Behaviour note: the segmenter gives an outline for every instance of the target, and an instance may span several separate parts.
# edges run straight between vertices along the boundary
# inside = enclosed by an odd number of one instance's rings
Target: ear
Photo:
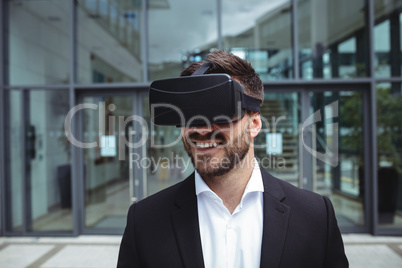
[[[250,134],[251,138],[255,138],[259,133],[262,127],[262,123],[260,113],[255,112],[250,115]]]

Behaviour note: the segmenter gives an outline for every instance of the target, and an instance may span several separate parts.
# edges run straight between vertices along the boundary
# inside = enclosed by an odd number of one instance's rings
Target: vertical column
[[[3,43],[4,37],[3,39],[4,31],[3,23],[4,17],[4,8],[3,10],[4,0],[0,5],[0,108],[0,167],[0,197],[1,195],[0,204],[0,236],[2,236],[4,232],[5,222],[5,201],[6,203],[5,196],[5,153],[4,146],[5,142],[4,141],[5,134],[4,119],[5,121],[4,114],[4,95],[3,84],[4,79],[3,75],[4,63],[3,57],[4,51]]]
[[[323,144],[317,141],[326,140],[326,136],[327,134],[325,124],[325,119],[318,121],[313,124],[315,126],[309,126],[309,130],[312,134],[310,138],[311,140],[311,144],[310,149],[311,147],[314,151],[321,152],[325,152],[325,148],[323,148]],[[309,107],[312,107],[313,113],[318,111],[322,114],[322,118],[325,118],[325,109],[322,108],[327,101],[322,92],[313,92],[310,100]],[[319,160],[313,159],[317,156],[310,156],[312,162],[305,168],[311,170],[311,174],[307,179],[312,180],[312,184],[316,185],[317,175],[318,169],[325,169],[325,164]],[[313,187],[309,189],[315,190]],[[313,77],[316,78],[316,76]]]
[[[331,52],[331,78],[338,78],[339,76],[339,61],[340,61],[339,57],[338,44],[335,44],[330,48]]]
[[[340,191],[341,191],[341,179],[342,175],[341,172],[341,168],[342,162],[338,160],[338,165],[334,167],[331,167],[332,179],[333,180],[332,184],[333,190]],[[332,92],[332,94],[331,99],[327,102],[325,103],[332,103],[336,101],[340,101],[340,95],[338,91],[334,91],[336,92]],[[333,117],[331,123],[338,123],[338,131],[340,131],[341,121],[341,113],[339,113],[337,117]],[[342,135],[338,135],[338,148],[336,148],[338,156],[338,159],[340,159],[341,155],[340,156],[341,136]],[[327,135],[326,130],[327,128],[325,122],[322,123],[324,123],[323,128],[324,126],[325,139]],[[326,118],[325,114],[326,112],[324,108],[323,110],[323,114],[324,112],[323,118]],[[324,150],[325,152],[325,147]]]
[[[356,63],[355,61],[356,69],[356,76],[361,77],[374,76],[374,69],[369,66],[374,59],[369,57],[371,56],[370,50],[370,46],[372,47],[374,44],[370,42],[373,41],[371,35],[373,31],[370,27],[371,23],[375,23],[370,21],[372,20],[374,21],[374,14],[372,18],[370,15],[370,5],[372,5],[372,0],[366,0],[366,6],[364,9],[365,18],[364,22],[366,27],[364,27],[356,33],[355,38],[356,36],[356,45],[355,49],[356,53]]]
[[[312,125],[308,125],[305,129],[300,128],[300,135],[299,142],[304,143],[300,147],[300,151],[299,153],[301,157],[302,166],[299,183],[299,187],[305,189],[312,190],[313,187],[312,182],[313,174],[312,165],[313,157],[311,153],[307,151],[305,147],[312,148]],[[310,104],[311,106],[310,92],[305,88],[301,93],[301,126],[305,122],[310,115]]]
[[[71,188],[72,198],[73,234],[78,236],[81,232],[82,225],[79,223],[83,222],[83,214],[81,213],[83,204],[83,174],[82,155],[77,147],[71,144],[70,146],[71,152]],[[70,70],[69,93],[69,99],[70,109],[76,105],[75,86],[77,82],[77,7],[78,3],[74,0],[70,0]],[[71,126],[71,132],[77,138],[77,127],[78,125],[77,120],[74,120]]]
[[[133,165],[131,171],[129,172],[133,172],[134,178],[134,192],[136,197],[140,200],[146,197],[146,191],[144,191],[144,184],[147,180],[147,169],[143,168]],[[133,114],[143,116],[143,107],[142,100],[143,96],[140,92],[136,91],[133,95]],[[141,138],[142,132],[141,125],[133,121],[133,128],[134,132],[129,135],[132,135],[132,140],[134,144],[138,142]],[[146,152],[148,144],[146,143],[140,147],[136,148],[133,150],[135,154],[140,156],[141,159],[146,157]]]
[[[311,2],[311,22],[310,26],[311,30],[311,47],[313,52],[312,54],[312,58],[313,78],[323,78],[323,70],[324,68],[323,57],[326,48],[324,43],[328,38],[328,26],[327,9],[328,11],[327,1],[314,0],[310,0]]]
[[[218,49],[223,49],[222,38],[222,0],[217,0],[217,20],[218,44]]]
[[[325,49],[321,43],[316,43],[315,46],[312,63],[313,67],[313,78],[323,78],[323,71],[324,67],[323,60],[323,55],[325,51]]]
[[[293,69],[294,77],[292,77],[296,80],[300,79],[301,76],[300,71],[299,55],[298,36],[298,10],[297,12],[298,6],[298,0],[292,0],[292,11],[291,15],[292,33],[292,41]]]
[[[367,44],[369,53],[368,62],[369,70],[368,74],[371,78],[370,90],[368,108],[368,113],[370,120],[370,125],[365,127],[366,133],[367,133],[369,146],[365,146],[365,155],[367,156],[364,160],[364,178],[366,187],[365,192],[365,200],[370,201],[369,204],[365,204],[365,211],[369,216],[369,221],[368,221],[370,229],[374,235],[377,233],[378,219],[378,212],[377,208],[378,200],[378,191],[377,193],[378,186],[377,181],[378,177],[377,158],[377,120],[376,85],[373,77],[374,73],[374,60],[375,56],[374,45],[374,27],[375,21],[374,4],[374,0],[367,0],[367,14],[366,18],[368,33]],[[357,52],[359,48],[357,45]]]
[[[141,81],[145,83],[149,81],[148,67],[148,60],[149,56],[148,47],[149,42],[148,27],[148,1],[146,0],[142,0],[141,9],[142,16],[141,29],[142,34],[140,34],[141,42],[141,56],[143,72],[143,81]]]
[[[7,1],[2,1],[0,4],[0,220],[0,237],[6,232],[7,220],[11,218],[6,216],[7,209],[6,206],[10,202],[7,202],[6,187],[7,187],[6,180],[6,152],[7,154],[5,138],[6,140],[6,118],[5,118],[7,106],[6,101],[6,95],[5,91],[4,86],[8,84],[8,63],[7,59],[8,51],[8,38],[6,29],[8,24],[8,8]]]
[[[367,75],[372,75],[371,73],[367,73],[370,71],[369,65],[368,65],[366,60],[367,56],[367,49],[366,51],[367,43],[367,36],[364,29],[362,29],[356,33],[356,45],[355,49],[356,53],[356,59],[355,63],[356,71],[356,76],[359,77],[364,77]]]
[[[31,165],[31,161],[35,156],[36,153],[35,148],[35,130],[30,121],[30,91],[25,88],[22,92],[22,110],[21,114],[22,130],[22,140],[23,138],[22,154],[23,162],[22,160],[23,176],[22,182],[23,204],[23,225],[23,229],[24,233],[28,233],[32,232],[33,228],[32,221],[32,186]]]
[[[390,51],[390,55],[391,77],[401,77],[401,46],[400,42],[401,34],[401,30],[399,16],[400,12],[393,12],[390,17],[390,44],[391,46]],[[401,87],[399,83],[391,83],[391,93],[400,96],[401,94]]]

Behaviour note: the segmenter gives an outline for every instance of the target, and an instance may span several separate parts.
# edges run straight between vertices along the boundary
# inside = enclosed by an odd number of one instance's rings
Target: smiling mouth
[[[216,148],[224,143],[217,142],[219,143],[215,142],[200,142],[192,141],[193,145],[197,148],[205,149],[210,148]]]

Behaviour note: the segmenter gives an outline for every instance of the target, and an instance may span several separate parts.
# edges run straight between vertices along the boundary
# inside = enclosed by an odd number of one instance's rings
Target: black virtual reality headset
[[[244,117],[245,109],[256,112],[260,112],[260,107],[261,101],[245,94],[242,85],[226,74],[205,74],[211,66],[211,63],[206,62],[196,71],[190,76],[166,79],[154,81],[150,86],[149,95],[150,110],[152,122],[156,125],[175,126],[180,127],[203,126],[210,124],[220,124],[237,121]]]

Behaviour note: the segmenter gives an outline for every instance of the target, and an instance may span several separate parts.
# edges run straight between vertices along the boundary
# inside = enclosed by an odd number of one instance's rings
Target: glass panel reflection
[[[401,83],[381,83],[377,85],[377,133],[378,167],[378,222],[381,228],[401,228],[402,226],[402,142],[402,109],[402,88]]]
[[[72,223],[71,177],[70,150],[70,145],[64,133],[64,123],[65,117],[69,110],[69,99],[67,90],[59,90],[55,91],[37,91],[25,92],[24,100],[24,104],[27,109],[25,127],[25,140],[26,152],[25,156],[27,163],[26,193],[28,198],[28,231],[69,230],[73,230]]]
[[[11,201],[11,222],[7,222],[7,228],[13,231],[21,231],[23,224],[23,193],[22,189],[23,184],[22,153],[22,146],[21,139],[22,141],[21,116],[21,97],[22,95],[20,91],[9,91],[9,113],[8,130],[10,147],[9,148],[9,162],[8,164],[10,173],[9,188],[10,190],[9,197]]]
[[[259,134],[255,139],[255,157],[259,162],[261,167],[271,174],[296,186],[299,186],[299,174],[300,170],[299,161],[299,148],[298,133],[300,118],[300,107],[298,93],[265,93],[264,98],[264,103],[261,108],[261,116],[263,124],[263,128]]]
[[[375,0],[375,12],[376,24],[374,30],[374,43],[375,57],[374,61],[375,67],[375,76],[380,77],[388,77],[392,76],[397,77],[401,76],[401,53],[402,15],[401,10],[402,6],[402,2],[397,0],[385,1],[379,0]]]
[[[85,227],[93,229],[112,229],[123,230],[126,223],[126,214],[130,205],[129,184],[129,148],[125,145],[124,140],[128,141],[128,129],[132,122],[123,123],[127,118],[133,115],[133,97],[128,96],[114,97],[102,97],[86,97],[82,100],[84,104],[95,104],[97,109],[87,109],[83,110],[83,139],[85,143],[92,143],[97,142],[95,147],[84,149],[84,161],[83,166],[84,170],[85,202]]]
[[[10,63],[9,76],[10,85],[33,84],[37,85],[58,84],[65,84],[69,83],[70,75],[69,68],[70,60],[69,51],[70,37],[69,33],[70,25],[70,1],[48,0],[38,0],[34,1],[25,0],[21,1],[8,1],[9,13],[9,59]]]
[[[151,195],[163,189],[173,185],[186,178],[195,170],[184,148],[181,137],[181,129],[173,126],[159,126],[153,125],[150,120],[149,103],[148,96],[143,98],[143,114],[150,128],[148,132],[148,140],[146,144],[146,158],[150,160],[150,165],[146,167],[146,187],[147,191],[144,195],[144,197]]]
[[[79,83],[102,83],[125,82],[141,82],[143,79],[141,48],[142,37],[142,23],[141,1],[123,0],[78,0],[78,79]]]
[[[149,1],[150,4],[148,12],[149,36],[149,81],[171,77],[177,77],[185,67],[187,67],[191,62],[200,61],[204,55],[208,53],[211,48],[217,47],[217,29],[216,0],[193,1],[179,0],[172,1],[160,0],[158,1]]]
[[[271,80],[292,78],[292,54],[291,31],[291,5],[289,0],[280,0],[270,1],[258,0],[248,1],[246,6],[242,0],[222,0],[222,24],[223,46],[224,49],[233,53],[244,59],[248,60],[259,74],[262,80]]]
[[[330,197],[335,209],[339,226],[342,227],[363,226],[365,224],[364,215],[364,188],[365,190],[363,171],[364,154],[363,141],[363,98],[361,93],[351,91],[329,92],[311,93],[311,114],[318,111],[321,115],[322,120],[318,121],[313,125],[312,148],[314,151],[325,155],[325,157],[312,157],[313,163],[312,162],[313,173],[313,190],[321,195],[325,195]],[[337,157],[337,162],[328,161]]]
[[[322,78],[326,79],[333,78],[344,78],[363,77],[367,76],[367,68],[369,61],[367,28],[365,24],[366,12],[366,0],[354,0],[356,1],[342,0],[335,1],[327,0],[307,0],[305,1],[298,1],[298,28],[300,64],[300,77],[306,79]]]

